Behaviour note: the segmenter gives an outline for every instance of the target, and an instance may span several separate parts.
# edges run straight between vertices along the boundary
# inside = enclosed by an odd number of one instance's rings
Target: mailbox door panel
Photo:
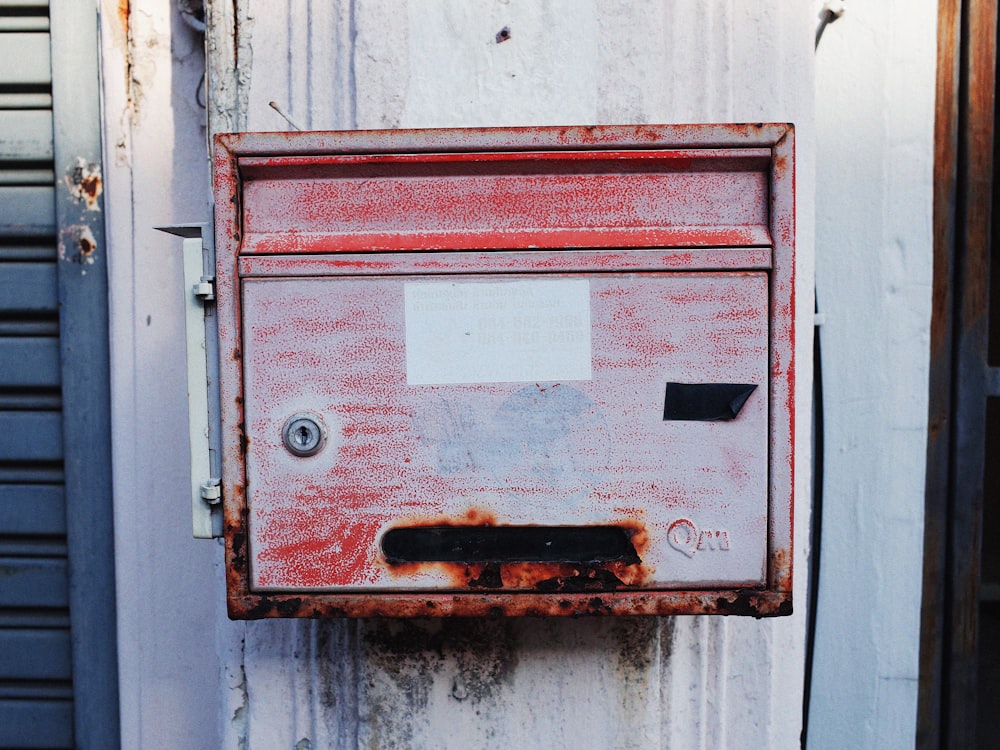
[[[767,550],[769,298],[767,273],[697,273],[285,277],[244,279],[242,291],[246,471],[251,588],[256,591],[379,591],[462,590],[546,591],[547,581],[576,579],[581,590],[632,587],[645,589],[764,585]],[[286,427],[298,414],[314,420],[324,435],[314,455],[297,455],[286,446]],[[591,550],[581,531],[595,528],[617,533],[631,551],[621,555]],[[389,549],[387,532],[399,532],[419,549],[412,558]],[[473,532],[484,529],[504,532],[485,541]],[[556,548],[555,559],[535,552]]]

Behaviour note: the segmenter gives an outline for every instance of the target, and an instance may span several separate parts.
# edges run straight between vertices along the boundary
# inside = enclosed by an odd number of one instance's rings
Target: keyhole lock
[[[303,457],[312,456],[319,452],[325,443],[326,431],[321,419],[315,414],[295,414],[286,421],[282,433],[284,445],[289,452],[296,456]]]

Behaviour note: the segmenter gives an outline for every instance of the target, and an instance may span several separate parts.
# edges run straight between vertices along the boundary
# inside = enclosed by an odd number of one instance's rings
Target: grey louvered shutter
[[[97,546],[110,542],[110,483],[100,467],[94,467],[105,488],[96,494],[79,483],[73,446],[95,438],[80,426],[74,380],[97,375],[107,383],[107,361],[85,363],[80,373],[67,376],[67,347],[75,334],[66,319],[88,313],[59,263],[58,240],[66,209],[60,206],[60,129],[53,113],[53,101],[58,112],[59,76],[93,75],[96,100],[96,59],[75,61],[85,70],[75,69],[54,50],[55,20],[44,0],[0,0],[0,748],[118,747],[116,683],[94,689],[95,677],[86,660],[107,661],[109,644],[93,642],[91,619],[110,631],[111,660],[114,656],[114,610],[105,588],[97,585],[94,598],[88,592],[88,562],[73,562],[90,555],[93,530],[72,520],[95,509],[108,537]],[[68,13],[85,15],[78,34],[96,34],[94,3],[79,3]],[[95,107],[92,117],[74,123],[99,144],[100,122]],[[93,703],[115,702],[112,712],[81,719],[81,713],[93,714]],[[98,320],[93,335],[106,341],[107,327]],[[72,4],[53,1],[53,16]],[[106,307],[106,289],[99,284],[104,298],[86,303]],[[93,721],[108,725],[95,731]],[[78,577],[71,587],[70,570]],[[100,265],[92,273],[105,273]]]

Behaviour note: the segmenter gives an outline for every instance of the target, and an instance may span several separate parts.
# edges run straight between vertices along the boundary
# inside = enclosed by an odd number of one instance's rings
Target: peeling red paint
[[[715,613],[766,616],[790,613],[794,404],[793,141],[784,125],[750,125],[355,133],[222,135],[215,145],[220,342],[242,367],[223,369],[225,510],[230,613],[236,617]],[[502,464],[475,441],[495,428],[475,415],[500,408],[520,387],[494,384],[413,387],[407,384],[401,290],[407,279],[503,280],[498,274],[589,280],[591,295],[594,380],[568,383],[613,427],[594,421],[568,455],[587,470],[552,473],[560,464],[536,447],[518,459],[538,469]],[[400,523],[483,525],[559,521],[565,514],[597,524],[630,525],[642,564],[518,563],[388,563],[380,558],[378,538]],[[694,382],[770,382],[730,427],[714,424],[679,427],[659,420],[665,381],[681,377]],[[288,458],[273,422],[305,397],[330,423],[330,446],[314,460]],[[682,517],[706,538],[728,540],[694,589],[674,569],[692,561],[669,544],[671,522]],[[747,534],[758,534],[766,577],[752,582],[719,572],[745,552]],[[446,443],[423,427],[430,399],[439,399],[456,414],[427,423],[454,431]],[[708,445],[754,423],[761,426],[711,455]],[[739,370],[760,361],[760,378]],[[573,516],[573,503],[586,505],[589,515]],[[741,519],[722,531],[716,518]],[[752,466],[765,467],[761,485]],[[516,495],[515,511],[501,498]]]
[[[545,250],[489,252],[464,252],[460,255],[433,253],[395,253],[389,254],[363,253],[287,255],[253,255],[241,257],[238,264],[241,277],[298,275],[321,276],[347,273],[367,275],[390,272],[411,274],[444,272],[458,270],[469,273],[507,271],[652,271],[747,270],[772,268],[770,247],[734,248],[721,249],[708,247],[691,250],[644,248],[634,250],[611,249],[596,253],[589,250]]]

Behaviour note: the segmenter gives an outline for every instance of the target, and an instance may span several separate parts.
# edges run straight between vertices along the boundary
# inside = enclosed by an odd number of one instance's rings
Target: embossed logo
[[[667,532],[667,539],[670,546],[691,559],[698,551],[727,551],[731,548],[727,530],[698,529],[694,523],[687,519],[678,519],[671,524]]]

